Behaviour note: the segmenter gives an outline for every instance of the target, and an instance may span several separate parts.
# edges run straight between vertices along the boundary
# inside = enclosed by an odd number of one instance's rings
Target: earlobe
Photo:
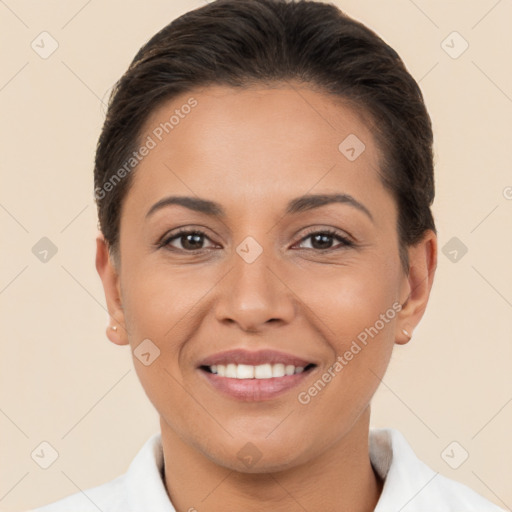
[[[128,340],[126,331],[123,333],[121,329],[116,325],[112,325],[110,324],[106,326],[106,335],[109,340],[113,343],[119,345],[128,345]],[[111,322],[115,322],[115,320],[111,320]]]
[[[404,277],[404,296],[402,302],[403,306],[398,316],[398,320],[396,325],[395,342],[398,344],[406,344],[411,340],[413,331],[420,321],[426,309],[437,265],[437,239],[436,235],[432,230],[428,230],[420,242],[408,249],[409,253],[409,274]]]
[[[108,339],[113,343],[120,345],[125,345],[129,343],[125,323],[124,313],[120,294],[119,275],[115,266],[109,253],[108,246],[104,238],[103,234],[99,233],[96,239],[96,268],[103,285],[109,317],[109,323],[106,328],[106,334]]]
[[[401,332],[403,336],[396,339],[396,343],[399,344],[405,344],[409,342],[412,338],[412,333],[410,333],[407,329],[403,328],[402,328]]]

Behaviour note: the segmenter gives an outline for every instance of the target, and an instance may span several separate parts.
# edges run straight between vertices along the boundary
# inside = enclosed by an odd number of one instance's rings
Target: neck
[[[350,431],[314,458],[303,464],[285,470],[256,473],[244,473],[219,465],[192,446],[186,443],[161,419],[162,438],[165,466],[165,484],[171,500],[177,512],[211,512],[222,510],[229,512],[243,510],[250,512],[268,509],[274,512],[289,512],[309,510],[335,510],[339,512],[370,512],[374,510],[382,490],[383,483],[371,466],[368,449],[369,407],[359,418]]]

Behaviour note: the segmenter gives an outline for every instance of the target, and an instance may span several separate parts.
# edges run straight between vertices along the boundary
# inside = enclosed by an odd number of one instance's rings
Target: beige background
[[[0,2],[2,64],[0,68],[1,156],[0,222],[2,244],[0,274],[1,341],[0,448],[0,511],[20,511],[107,481],[123,473],[139,448],[159,427],[156,415],[137,380],[128,349],[111,344],[104,334],[107,318],[102,288],[94,267],[96,214],[93,198],[92,163],[108,92],[143,42],[179,14],[203,4],[203,0],[154,0],[147,2],[81,0],[35,2],[8,0]],[[376,31],[399,53],[423,90],[435,129],[437,194],[434,211],[439,231],[440,250],[454,235],[468,247],[468,253],[454,263],[440,251],[438,269],[429,307],[409,346],[396,347],[390,367],[373,403],[373,425],[395,427],[402,431],[420,458],[440,473],[464,483],[506,509],[512,508],[512,376],[512,170],[512,72],[510,67],[512,3],[508,1],[338,0],[335,4]],[[55,463],[45,471],[36,464],[30,454],[44,440],[60,453]],[[42,59],[30,46],[42,31],[48,31],[60,46],[48,59]],[[470,44],[467,50],[454,60],[440,44],[455,30]],[[32,247],[45,235],[58,247],[58,253],[45,264],[32,254]],[[455,471],[440,455],[453,440],[459,442],[453,457],[458,458],[464,448],[470,457]],[[453,38],[451,53],[461,48],[462,40]]]

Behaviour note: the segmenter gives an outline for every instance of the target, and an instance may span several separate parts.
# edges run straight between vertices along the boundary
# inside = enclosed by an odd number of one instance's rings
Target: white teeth
[[[279,363],[271,365],[272,364],[264,364],[256,366],[241,364],[235,364],[231,363],[226,365],[213,365],[209,367],[211,372],[222,377],[241,379],[264,379],[280,377],[301,373],[304,371],[304,367],[296,367],[293,365],[286,365]]]
[[[284,364],[274,364],[272,367],[272,377],[281,377],[285,376],[285,368]]]
[[[256,379],[259,379],[272,378],[272,366],[269,364],[264,364],[256,366],[255,365],[254,375]]]
[[[239,364],[237,367],[236,378],[241,379],[250,379],[254,378],[254,373],[255,367],[250,365]]]
[[[286,375],[293,375],[295,372],[295,366],[291,365],[286,365],[285,370]]]
[[[236,378],[237,376],[237,365],[233,364],[230,364],[226,365],[225,377],[230,378]]]

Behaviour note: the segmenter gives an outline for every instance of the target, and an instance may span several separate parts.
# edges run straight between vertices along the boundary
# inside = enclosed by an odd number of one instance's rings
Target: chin
[[[286,470],[306,462],[308,457],[304,446],[300,445],[300,453],[297,449],[297,444],[289,439],[277,438],[273,440],[262,438],[252,438],[246,436],[241,440],[235,440],[231,439],[229,443],[224,443],[225,449],[220,453],[202,452],[215,464],[240,473],[252,474],[265,473],[275,473]],[[224,444],[219,442],[218,447]]]

